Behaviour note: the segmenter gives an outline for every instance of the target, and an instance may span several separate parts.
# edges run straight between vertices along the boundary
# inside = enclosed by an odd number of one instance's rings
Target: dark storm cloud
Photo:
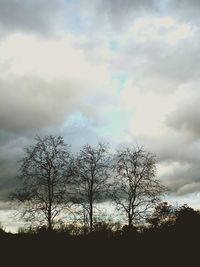
[[[194,192],[198,192],[200,188],[200,169],[199,165],[200,159],[200,142],[198,138],[192,140],[188,139],[187,134],[183,133],[179,133],[173,130],[170,130],[163,135],[159,137],[145,137],[145,136],[140,139],[141,144],[145,144],[146,149],[156,154],[159,165],[164,166],[165,172],[158,175],[161,180],[170,190],[172,194],[178,195],[182,195]]]
[[[10,81],[0,80],[1,91],[0,104],[0,125],[1,129],[12,133],[20,133],[37,132],[44,128],[48,128],[57,125],[57,127],[64,122],[71,113],[78,111],[82,112],[83,114],[95,122],[101,124],[101,120],[97,110],[95,108],[95,104],[99,105],[103,100],[106,104],[105,97],[109,98],[109,95],[104,94],[97,96],[94,90],[94,105],[87,100],[89,93],[92,98],[93,92],[86,86],[88,85],[80,84],[78,80],[77,82],[69,80],[57,80],[49,82],[43,80],[35,77],[26,77],[21,78],[13,77]],[[101,108],[105,105],[102,103]]]
[[[11,133],[0,130],[0,205],[2,201],[8,200],[9,195],[14,189],[18,185],[18,181],[16,177],[18,173],[20,165],[19,160],[23,157],[24,153],[24,148],[28,147],[35,143],[35,139],[36,135],[44,136],[50,134],[63,136],[65,142],[69,145],[71,150],[74,155],[79,151],[82,146],[86,144],[95,145],[100,141],[104,142],[108,141],[98,135],[92,122],[90,123],[83,123],[82,125],[78,124],[74,121],[70,121],[64,126],[40,129],[36,131],[32,131],[27,133],[24,131],[20,133]]]
[[[180,104],[167,116],[166,121],[166,125],[175,131],[185,136],[185,137],[194,141],[199,140],[200,136],[200,120],[199,122],[200,112],[199,106],[200,100],[200,95],[199,88],[200,84],[199,79],[194,79],[192,80],[191,80],[190,84],[185,87],[185,92],[186,94],[184,98],[178,102]],[[200,70],[200,68],[197,69]]]
[[[23,153],[23,148],[29,143],[30,145],[30,140],[24,137],[13,134],[7,133],[7,136],[5,131],[0,130],[0,201],[7,200],[9,195],[9,194],[17,184],[17,180],[16,177],[18,170],[19,165],[18,162],[21,157],[22,157]]]
[[[184,166],[184,164],[179,166],[180,167],[175,168],[173,173],[169,174],[168,175],[166,180],[164,180],[165,185],[170,188],[172,192],[176,195],[183,195],[191,193],[200,191],[200,168],[198,164],[193,163],[193,164],[187,167]]]
[[[174,112],[169,115],[167,119],[167,125],[172,128],[183,133],[187,136],[188,134],[190,138],[198,139],[200,136],[200,112],[199,105],[200,95],[196,93],[196,98],[192,99],[188,99],[188,102],[184,103],[184,101],[181,106],[177,108]]]
[[[32,0],[0,0],[0,32],[6,32],[21,31],[41,33],[50,33],[55,27],[61,18],[60,17],[62,11],[64,6],[64,0],[36,0],[38,1]]]
[[[69,111],[72,112],[74,105],[80,104],[84,90],[82,86],[82,94],[80,91],[76,96],[74,93],[77,87],[78,92],[79,85],[72,84],[73,86],[67,81],[59,81],[47,82],[35,77],[24,77],[20,78],[14,77],[9,81],[1,80],[0,83],[1,87],[0,110],[0,124],[2,129],[14,132],[17,131],[31,130],[38,129],[60,123],[64,120]]]

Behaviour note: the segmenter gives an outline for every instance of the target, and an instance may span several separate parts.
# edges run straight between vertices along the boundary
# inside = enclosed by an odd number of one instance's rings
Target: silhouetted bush
[[[186,205],[181,206],[177,211],[176,216],[175,226],[175,230],[179,232],[182,232],[183,235],[198,234],[200,234],[200,216],[199,212],[194,210],[194,209],[185,204]]]
[[[0,236],[5,235],[7,234],[2,224],[0,222]]]

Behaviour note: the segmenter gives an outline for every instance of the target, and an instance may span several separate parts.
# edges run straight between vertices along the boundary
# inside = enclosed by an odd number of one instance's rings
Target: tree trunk
[[[90,230],[91,233],[93,230],[93,198],[91,195],[90,199],[90,203],[89,216],[89,223],[90,225],[89,224]]]
[[[133,220],[131,215],[129,213],[128,218],[128,225],[129,229],[131,229],[133,224]]]
[[[49,207],[48,214],[48,231],[52,231],[52,224],[51,211],[51,207]]]
[[[52,229],[52,212],[51,214],[52,206],[52,196],[51,198],[52,194],[52,190],[51,192],[52,189],[49,181],[48,192],[49,190],[48,195],[48,199],[49,197],[48,202],[49,200],[48,207],[48,231],[51,231]]]

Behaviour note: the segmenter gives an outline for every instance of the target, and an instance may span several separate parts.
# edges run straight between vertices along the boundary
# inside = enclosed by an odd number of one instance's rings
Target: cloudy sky
[[[186,202],[196,208],[200,208],[200,138],[200,45],[200,0],[92,0],[0,0],[0,205],[4,211],[7,193],[16,184],[15,177],[18,167],[18,161],[23,154],[23,148],[32,143],[35,135],[55,134],[62,135],[75,151],[86,143],[94,144],[98,141],[106,140],[114,147],[121,143],[144,145],[146,149],[156,153],[158,160],[158,177],[171,189],[173,201]]]

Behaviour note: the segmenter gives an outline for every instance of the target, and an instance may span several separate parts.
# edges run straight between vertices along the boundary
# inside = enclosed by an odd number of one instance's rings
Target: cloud
[[[16,178],[18,172],[19,166],[19,161],[20,159],[23,155],[23,148],[26,147],[32,143],[32,141],[31,137],[26,137],[20,134],[20,135],[11,134],[4,132],[0,129],[0,201],[8,200],[9,193],[13,190],[18,183],[17,179]]]
[[[16,208],[12,208],[7,202],[3,201],[4,202],[0,202],[0,208],[1,206],[0,213],[0,220],[1,224],[3,227],[4,230],[8,232],[17,233],[19,228],[22,227],[23,227],[27,224],[24,221],[20,220],[19,216],[15,215],[17,214],[17,212]]]
[[[98,7],[99,11],[106,15],[109,21],[115,30],[116,29],[122,29],[128,23],[130,23],[130,19],[136,17],[140,16],[142,14],[149,12],[156,12],[159,8],[158,4],[157,6],[157,1],[151,0],[153,1],[143,0],[101,0]]]
[[[86,144],[95,145],[100,141],[104,142],[108,142],[108,139],[101,136],[98,132],[98,125],[92,120],[80,113],[76,113],[68,117],[64,124],[59,124],[59,125],[36,130],[30,131],[28,133],[24,130],[19,133],[14,133],[10,134],[10,132],[0,131],[0,201],[7,201],[10,193],[18,186],[18,179],[16,179],[19,170],[20,164],[19,160],[24,156],[24,148],[28,147],[35,143],[35,138],[36,134],[42,136],[50,134],[63,136],[65,142],[69,145],[71,150],[74,155],[79,151],[82,146]]]
[[[118,38],[118,50],[115,57],[112,58],[113,67],[118,71],[126,72],[132,78],[133,84],[141,89],[144,93],[148,91],[153,91],[159,94],[166,95],[172,93],[182,84],[184,84],[198,78],[198,73],[199,65],[198,54],[199,48],[197,44],[199,39],[199,32],[196,26],[192,26],[188,24],[182,24],[172,19],[168,21],[172,23],[171,25],[165,25],[167,18],[160,19],[144,18],[142,19],[136,19],[133,27],[120,38]],[[174,33],[180,28],[185,27],[188,29],[184,34],[184,38]],[[173,37],[174,34],[176,38]]]
[[[64,6],[64,0],[36,0],[38,1],[30,0],[19,0],[21,1],[13,0],[0,0],[0,33],[4,34],[21,31],[26,32],[32,32],[42,34],[49,34],[56,31],[55,30],[60,23],[62,19],[62,14]]]
[[[181,133],[195,140],[199,138],[200,134],[200,126],[199,119],[200,115],[199,106],[199,99],[200,97],[199,92],[188,92],[188,97],[182,101],[181,105],[180,105],[171,113],[169,115],[166,122],[168,126]]]
[[[1,113],[0,117],[1,129],[12,131],[34,130],[51,126],[63,122],[69,113],[74,111],[79,104],[79,109],[84,111],[84,105],[80,104],[84,95],[84,89],[79,95],[80,85],[78,84],[74,84],[67,81],[60,81],[48,82],[32,77],[27,77],[25,78],[13,78],[11,82],[1,82],[1,98],[0,102],[1,104],[0,109]],[[73,92],[77,91],[78,96],[76,98]]]
[[[102,64],[95,65],[87,60],[81,50],[73,46],[73,38],[69,37],[64,37],[57,40],[41,40],[35,37],[18,34],[12,35],[5,39],[0,45],[0,59],[3,63],[7,61],[7,67],[5,70],[1,64],[2,70],[0,77],[0,119],[1,129],[13,131],[18,131],[38,129],[44,127],[48,127],[63,122],[69,113],[78,110],[85,112],[91,108],[91,114],[96,112],[89,103],[88,98],[96,94],[97,89],[109,85],[111,81],[106,65]],[[102,95],[110,97],[108,92],[102,90]]]
[[[171,197],[167,198],[167,201],[170,201],[170,203],[174,204],[176,207],[178,203],[178,207],[179,206],[186,204],[194,209],[199,209],[200,198],[200,194],[199,192],[195,193],[197,192],[193,193],[187,194],[183,196],[183,195],[172,197],[174,196],[169,196]]]
[[[193,185],[198,185],[200,178],[199,174],[200,172],[199,164],[200,160],[200,151],[198,113],[198,102],[199,98],[198,85],[198,79],[194,79],[192,83],[177,83],[180,84],[176,90],[163,94],[157,94],[156,90],[151,90],[151,86],[142,88],[135,86],[134,79],[126,82],[121,93],[121,105],[134,111],[129,126],[129,133],[132,137],[132,141],[144,146],[149,150],[153,152],[157,155],[158,162],[160,167],[158,171],[159,178],[171,189],[174,194],[178,195],[182,195],[198,191],[198,187]]]
[[[199,22],[199,14],[200,14],[199,10],[200,4],[198,0],[189,0],[191,1],[183,0],[182,1],[176,0],[171,0],[167,3],[169,4],[166,6],[167,11],[175,16],[176,16],[183,20],[188,20],[196,22]]]
[[[160,167],[159,174],[162,180],[178,195],[188,194],[199,188],[200,130],[198,119],[199,81],[200,61],[199,54],[199,1],[179,1],[119,0],[41,1],[9,1],[0,1],[0,125],[1,175],[2,197],[12,186],[12,180],[17,167],[16,159],[23,153],[22,146],[27,146],[32,143],[35,133],[44,134],[52,133],[64,135],[76,151],[84,142],[94,143],[99,139],[108,137],[116,142],[137,142],[157,154]]]
[[[178,189],[177,194],[180,195],[185,195],[189,193],[195,192],[199,192],[200,190],[200,182],[191,182],[191,183],[183,185],[182,187]]]
[[[200,180],[200,170],[199,166],[200,158],[200,144],[199,139],[192,140],[187,138],[183,133],[174,133],[172,129],[157,136],[150,136],[146,135],[140,136],[134,136],[133,141],[145,146],[146,149],[156,154],[158,162],[158,172],[157,174],[159,178],[171,191],[175,195],[182,195],[194,192],[197,192],[199,187],[191,186],[197,183],[198,184]]]
[[[172,191],[176,196],[183,195],[181,196],[195,192],[199,192],[200,188],[200,177],[199,173],[200,169],[198,165],[199,164],[194,163],[190,164],[186,163],[185,164],[177,163],[173,170],[169,174],[170,164],[168,166],[168,171],[164,174],[165,178],[163,177],[165,183]]]
[[[120,92],[120,103],[122,110],[128,109],[133,111],[130,119],[128,132],[133,142],[144,146],[151,151],[156,153],[159,164],[166,166],[165,171],[161,174],[159,169],[158,175],[167,186],[169,186],[173,193],[177,195],[183,195],[198,191],[199,175],[200,170],[198,166],[200,158],[199,141],[200,136],[198,119],[199,115],[198,109],[199,91],[199,74],[200,67],[198,58],[199,52],[199,25],[198,21],[191,18],[186,19],[177,11],[177,16],[174,8],[173,12],[169,13],[169,5],[167,8],[163,6],[162,13],[151,15],[145,15],[141,13],[142,17],[135,17],[129,25],[130,26],[117,40],[117,50],[116,55],[112,59],[112,65],[116,72],[123,72],[127,74],[128,78]]]

